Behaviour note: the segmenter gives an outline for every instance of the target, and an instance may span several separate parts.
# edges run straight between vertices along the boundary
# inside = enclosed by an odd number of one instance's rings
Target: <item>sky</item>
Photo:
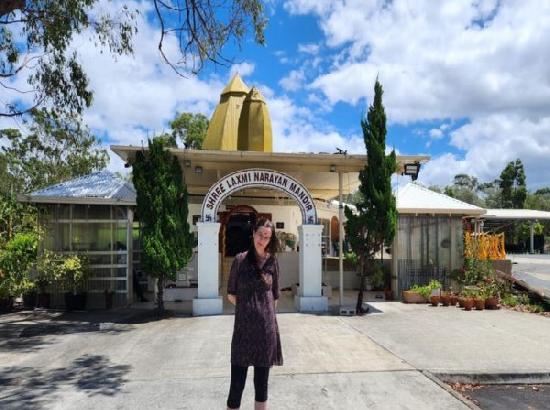
[[[104,145],[119,144],[140,146],[148,137],[167,129],[178,112],[196,112],[211,117],[222,89],[234,73],[238,72],[249,87],[257,86],[264,95],[272,121],[275,152],[335,152],[337,147],[352,153],[365,153],[360,122],[372,101],[376,76],[384,88],[383,100],[388,122],[387,145],[399,154],[428,155],[432,158],[421,170],[419,180],[428,185],[448,185],[457,173],[468,173],[483,181],[494,181],[508,162],[520,158],[525,166],[529,191],[550,185],[550,2],[535,0],[442,1],[424,0],[268,0],[265,5],[268,22],[265,47],[248,38],[239,47],[230,45],[223,51],[234,63],[222,66],[209,65],[197,76],[180,77],[162,62],[157,49],[159,30],[150,1],[102,1],[101,6],[114,11],[123,3],[140,10],[134,55],[114,58],[108,53],[100,53],[83,35],[74,42],[94,90],[94,104],[85,113],[85,120]],[[109,170],[127,172],[119,158],[112,152]],[[168,51],[175,47],[169,38]],[[0,126],[12,126],[7,119]]]

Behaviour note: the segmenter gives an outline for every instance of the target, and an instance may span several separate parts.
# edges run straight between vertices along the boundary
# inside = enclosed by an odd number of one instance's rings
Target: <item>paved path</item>
[[[22,315],[8,315],[0,318],[0,408],[55,409],[224,409],[229,383],[229,357],[233,315],[195,318],[177,317],[137,324],[127,323],[108,324],[64,320],[61,316],[54,321]],[[284,367],[274,367],[270,381],[270,409],[467,409],[466,405],[439,384],[370,338],[357,324],[370,321],[371,317],[355,318],[293,314],[278,314],[285,362]],[[253,383],[249,376],[241,409],[253,409]]]
[[[509,258],[513,261],[512,270],[513,276],[526,282],[540,291],[544,295],[550,299],[550,255],[509,255]]]

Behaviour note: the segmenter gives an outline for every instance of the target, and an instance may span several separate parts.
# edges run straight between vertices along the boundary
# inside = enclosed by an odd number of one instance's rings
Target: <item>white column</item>
[[[398,261],[400,249],[399,251],[399,240],[398,236],[399,230],[399,217],[398,215],[395,234],[393,241],[392,248],[391,280],[391,285],[393,292],[393,300],[400,300],[399,287],[400,285],[398,281]]]
[[[219,256],[218,252],[219,246],[219,237],[220,223],[211,223],[197,222],[198,234],[198,295],[193,301],[193,316],[222,314],[223,310],[223,305],[222,298],[219,294]]]
[[[133,287],[133,210],[129,207],[127,207],[127,242],[126,246],[127,252],[127,285],[126,289],[127,295],[127,305],[133,303],[133,296],[134,292]]]
[[[342,190],[342,184],[343,176],[342,172],[338,172],[339,204],[339,220],[338,224],[339,234],[339,305],[343,306],[344,289],[343,280],[343,213]]]
[[[321,241],[322,225],[302,225],[298,227],[299,235],[299,279],[300,287],[298,295],[295,298],[295,303],[297,310],[301,312],[312,311],[317,312],[328,311],[328,298],[322,295],[322,264]]]
[[[530,254],[534,254],[534,221],[531,221],[530,228]]]

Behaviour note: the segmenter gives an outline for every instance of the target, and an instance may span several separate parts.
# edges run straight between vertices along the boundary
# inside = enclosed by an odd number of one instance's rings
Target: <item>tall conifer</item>
[[[389,155],[385,155],[386,141],[386,116],[382,101],[383,89],[377,78],[375,85],[374,103],[369,107],[367,118],[362,119],[361,123],[367,154],[367,163],[359,175],[361,198],[359,202],[355,204],[357,208],[357,214],[353,214],[347,206],[345,212],[347,220],[346,225],[346,230],[349,242],[358,259],[360,279],[360,288],[358,296],[356,310],[360,314],[365,312],[362,308],[366,278],[382,267],[375,264],[375,253],[380,250],[383,256],[384,242],[390,243],[395,235],[397,215],[395,198],[391,188],[391,176],[396,168],[396,156],[393,150]]]
[[[145,152],[138,152],[133,167],[133,182],[137,192],[137,215],[142,226],[142,262],[145,269],[150,275],[157,278],[157,307],[159,316],[164,312],[163,291],[166,280],[175,280],[176,272],[184,267],[190,258],[193,246],[193,239],[187,219],[188,215],[188,197],[186,187],[184,183],[182,171],[177,158],[170,153],[163,138],[156,138],[149,142],[149,150]]]

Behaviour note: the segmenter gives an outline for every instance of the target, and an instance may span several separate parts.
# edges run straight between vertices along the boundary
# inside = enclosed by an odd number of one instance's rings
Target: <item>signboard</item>
[[[317,224],[317,217],[315,205],[311,196],[307,190],[299,181],[288,175],[278,171],[263,169],[245,169],[227,175],[214,184],[210,189],[206,195],[201,210],[202,222],[216,222],[218,209],[225,198],[233,193],[246,188],[252,188],[275,189],[283,192],[295,200],[300,208],[302,215],[303,224]]]

